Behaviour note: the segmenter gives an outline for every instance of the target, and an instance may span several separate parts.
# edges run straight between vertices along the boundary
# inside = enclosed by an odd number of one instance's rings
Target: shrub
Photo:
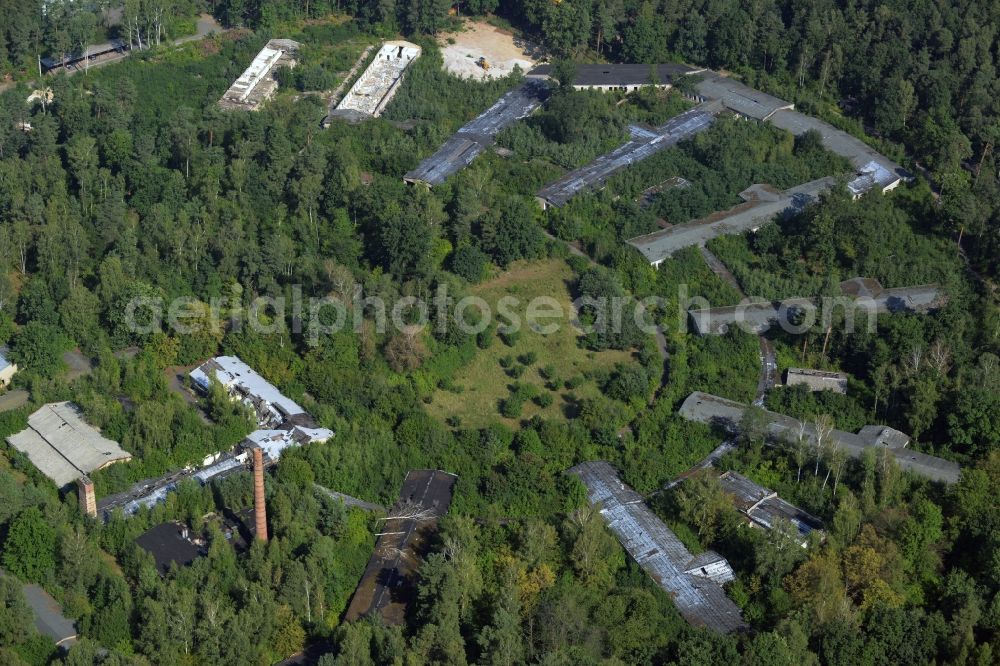
[[[512,331],[502,332],[501,331],[500,336],[504,343],[509,347],[513,347],[521,337],[521,330],[510,330]]]
[[[554,399],[551,393],[540,393],[534,397],[534,401],[539,407],[543,408],[547,408],[553,403]]]
[[[507,418],[516,418],[521,415],[523,406],[523,400],[518,399],[515,395],[501,401],[500,411],[501,415]]]
[[[485,329],[478,334],[476,339],[477,347],[484,350],[490,348],[495,340],[496,332],[496,323],[491,324]]]
[[[530,366],[534,364],[537,360],[537,353],[533,351],[530,351],[523,354],[518,357],[519,362],[525,366]]]

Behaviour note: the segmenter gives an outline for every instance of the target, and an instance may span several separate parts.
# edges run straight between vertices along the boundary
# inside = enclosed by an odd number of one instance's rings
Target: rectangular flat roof
[[[715,99],[721,101],[725,107],[741,115],[758,120],[765,121],[771,119],[772,115],[781,110],[789,110],[794,108],[794,104],[752,88],[734,79],[706,70],[699,75],[703,77],[696,85],[696,89],[701,96],[707,99]]]
[[[430,185],[440,185],[450,176],[469,165],[476,157],[493,144],[498,133],[515,122],[530,115],[548,98],[549,88],[543,81],[528,78],[522,85],[507,92],[474,119],[463,126],[432,155],[422,160],[418,166],[403,177],[408,182],[420,182]]]
[[[46,404],[28,417],[28,428],[9,437],[7,441],[15,448],[25,454],[38,469],[61,487],[83,476],[117,462],[130,460],[132,455],[121,449],[118,443],[104,437],[93,427],[83,421],[79,408],[69,402]]]
[[[420,55],[422,50],[418,45],[404,41],[390,41],[383,44],[372,61],[330,115],[345,115],[350,118],[356,114],[373,117],[379,116],[395,93],[407,67]]]
[[[898,164],[878,152],[859,139],[817,118],[789,109],[775,112],[769,119],[772,124],[797,136],[811,130],[818,132],[825,147],[832,152],[848,159],[859,176],[848,184],[853,194],[860,194],[877,184],[883,189],[890,189],[902,180],[908,180],[913,177]]]
[[[540,190],[536,196],[550,205],[562,206],[572,197],[585,190],[599,188],[614,174],[684,140],[708,128],[713,123],[719,107],[712,104],[702,104],[684,112],[652,131],[639,127],[630,128],[632,137],[628,142],[588,164],[572,171]]]
[[[722,587],[712,580],[690,572],[722,558],[711,552],[708,558],[693,555],[676,536],[645,504],[642,497],[620,479],[608,462],[584,462],[568,470],[582,481],[587,488],[589,503],[598,506],[609,527],[632,557],[671,598],[680,613],[689,623],[719,632],[741,631],[749,628],[735,603],[727,597]]]
[[[220,104],[223,108],[253,110],[276,90],[278,85],[274,77],[274,69],[279,66],[294,66],[294,58],[300,45],[295,41],[287,39],[272,39],[261,49],[247,68],[233,83],[220,100]]]
[[[790,386],[803,384],[813,391],[831,390],[838,393],[846,393],[848,386],[848,375],[844,373],[812,369],[794,368],[788,368],[786,376],[786,384]]]
[[[399,498],[388,519],[381,523],[382,533],[378,538],[372,555],[345,614],[345,620],[350,622],[372,613],[379,613],[383,622],[388,625],[401,625],[405,620],[409,603],[414,593],[413,578],[428,545],[428,539],[436,529],[438,519],[446,514],[450,506],[458,476],[439,470],[411,470],[407,474],[400,491]],[[408,517],[418,513],[423,514],[416,518]]]
[[[573,87],[610,86],[638,86],[651,84],[654,71],[658,84],[669,84],[681,76],[704,71],[704,70],[680,63],[648,64],[576,64],[573,81]],[[542,64],[529,71],[531,76],[551,76],[552,64]]]
[[[961,468],[957,463],[907,449],[896,449],[886,446],[880,447],[860,435],[839,430],[833,430],[830,437],[852,457],[859,458],[866,448],[876,448],[893,455],[901,468],[935,481],[954,484],[958,480]],[[694,392],[685,399],[679,411],[680,415],[686,419],[732,430],[738,426],[746,409],[745,404],[701,392]],[[805,437],[814,442],[816,435],[815,426],[809,422],[803,422],[788,416],[764,410],[768,422],[768,433],[779,440],[797,437],[801,427]]]
[[[740,234],[755,230],[776,218],[795,215],[819,200],[820,195],[831,189],[836,181],[832,176],[808,182],[786,190],[773,197],[746,202],[724,212],[714,213],[707,217],[649,234],[630,239],[626,242],[639,250],[650,263],[656,265],[683,248],[704,244],[721,235]]]

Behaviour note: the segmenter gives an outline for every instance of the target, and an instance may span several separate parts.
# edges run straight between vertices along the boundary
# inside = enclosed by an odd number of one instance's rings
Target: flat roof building
[[[906,287],[884,288],[876,278],[855,277],[840,283],[839,287],[844,295],[855,297],[860,302],[873,302],[878,313],[913,312],[927,312],[941,307],[946,301],[946,296],[937,284],[914,285]]]
[[[180,567],[188,566],[196,559],[207,554],[207,545],[203,539],[193,536],[187,525],[171,521],[154,526],[135,539],[135,543],[141,548],[153,556],[157,570],[162,577],[168,573],[172,565]]]
[[[549,86],[539,79],[529,78],[521,85],[507,92],[491,106],[470,122],[463,126],[432,155],[421,161],[419,165],[404,176],[404,181],[411,183],[420,183],[430,186],[440,185],[450,176],[469,165],[479,155],[494,144],[497,135],[500,131],[534,112],[549,97]]]
[[[842,292],[847,298],[848,303],[820,303],[810,298],[792,298],[770,302],[746,302],[731,306],[688,310],[688,314],[694,329],[699,335],[722,335],[735,325],[748,332],[758,335],[765,332],[775,325],[780,325],[791,331],[801,331],[803,326],[815,324],[822,317],[831,317],[835,309],[848,305],[853,298],[853,309],[845,307],[845,316],[853,317],[859,314],[867,314],[871,323],[880,314],[913,313],[926,313],[941,307],[948,299],[938,285],[931,284],[884,289],[875,279],[855,278],[840,284]],[[821,306],[828,309],[821,312]]]
[[[752,303],[742,303],[738,305],[688,310],[688,314],[694,329],[699,335],[725,335],[733,325],[749,333],[760,335],[778,323],[789,323],[797,320],[808,312],[815,312],[816,306],[812,299],[798,298],[774,302]]]
[[[389,41],[382,46],[369,65],[324,122],[328,126],[334,116],[353,121],[380,116],[397,91],[403,80],[405,71],[416,58],[420,56],[422,50],[418,45],[404,41]]]
[[[599,157],[589,164],[572,171],[541,189],[535,197],[543,209],[549,206],[562,206],[580,192],[602,188],[609,178],[620,171],[705,130],[712,124],[720,107],[710,103],[700,105],[676,116],[660,127],[652,129],[633,125],[629,127],[631,139],[614,150]]]
[[[649,234],[630,239],[626,242],[639,250],[652,266],[657,267],[674,253],[686,247],[706,244],[710,240],[721,235],[731,235],[754,231],[775,219],[793,216],[819,200],[821,195],[830,190],[836,182],[832,176],[805,183],[777,193],[766,185],[757,184],[739,194],[746,202],[727,211],[714,213],[707,217]]]
[[[855,177],[848,184],[849,191],[856,198],[877,186],[882,193],[890,191],[904,181],[912,180],[912,176],[898,164],[870,147],[863,141],[819,119],[793,110],[778,110],[768,119],[772,124],[797,136],[801,135],[811,130],[819,134],[825,147],[832,152],[848,159],[855,171]]]
[[[810,392],[829,390],[841,394],[846,394],[848,386],[848,377],[847,373],[801,368],[788,368],[786,375],[786,386],[805,385]]]
[[[732,78],[704,69],[699,75],[701,79],[695,87],[700,98],[707,100],[718,100],[728,109],[747,118],[768,122],[778,111],[794,109],[794,104],[752,88]]]
[[[87,45],[83,50],[74,50],[63,55],[55,54],[40,58],[39,63],[46,72],[62,67],[69,69],[78,67],[80,63],[85,63],[100,56],[112,53],[124,54],[130,49],[130,45],[122,39],[114,39],[100,44]]]
[[[671,598],[681,615],[691,624],[724,633],[749,629],[736,604],[725,595],[722,585],[734,579],[734,573],[726,560],[712,550],[694,556],[676,536],[646,505],[642,497],[620,479],[612,466],[603,461],[581,463],[567,471],[579,478],[586,487],[590,504],[597,507],[609,527],[632,557]]]
[[[270,98],[278,88],[278,82],[275,76],[278,67],[295,67],[299,43],[289,39],[272,39],[261,50],[240,77],[233,83],[220,100],[219,105],[224,109],[257,110],[262,103]]]
[[[411,470],[406,475],[397,501],[384,522],[373,553],[345,614],[345,620],[350,622],[373,613],[379,614],[386,625],[400,625],[405,622],[408,606],[414,595],[415,574],[428,547],[430,538],[436,530],[438,521],[449,510],[457,479],[456,475],[439,470]]]
[[[120,448],[119,444],[102,436],[98,430],[83,421],[79,408],[71,402],[59,402],[44,405],[28,417],[28,428],[6,438],[12,446],[26,455],[37,468],[58,486],[62,487],[84,476],[118,462],[128,461],[133,456]]]
[[[897,438],[888,439],[880,447],[878,439],[872,436],[873,431],[865,427],[857,434],[834,429],[830,435],[834,443],[843,448],[851,457],[859,458],[867,448],[876,448],[894,456],[900,468],[933,480],[948,484],[957,482],[961,469],[957,463],[907,449],[889,446],[888,441],[896,442]],[[680,415],[689,420],[723,428],[732,432],[739,426],[747,406],[742,403],[701,392],[693,392],[684,401],[679,411]],[[775,440],[788,441],[797,438],[800,432],[811,442],[815,442],[816,434],[814,424],[770,411],[764,410],[767,421],[767,433]]]
[[[733,471],[726,471],[717,478],[723,490],[732,497],[735,506],[752,524],[768,530],[773,529],[778,520],[785,520],[792,524],[798,532],[800,545],[806,547],[810,534],[821,529],[822,523],[819,519],[782,499],[774,492]]]
[[[670,63],[650,65],[646,64],[575,64],[572,86],[576,90],[594,89],[604,91],[617,91],[630,92],[646,86],[652,86],[663,89],[670,88],[676,79],[686,75],[699,73],[705,70],[678,63]],[[536,67],[530,71],[530,75],[549,78],[552,74],[552,65],[544,64]]]
[[[333,431],[317,426],[309,414],[236,356],[221,356],[210,359],[190,373],[193,384],[201,391],[207,392],[213,378],[226,390],[232,399],[242,402],[253,410],[260,428],[252,432],[232,451],[221,452],[205,458],[200,467],[191,467],[171,472],[160,477],[141,481],[126,491],[97,500],[98,513],[106,520],[119,508],[126,516],[133,515],[143,507],[150,508],[163,501],[182,481],[191,479],[203,485],[246,469],[249,457],[247,449],[257,446],[264,451],[267,464],[275,464],[286,449],[328,440],[334,435]]]
[[[203,391],[207,391],[212,376],[226,389],[234,400],[238,400],[252,408],[262,429],[252,432],[245,442],[261,447],[272,462],[277,460],[286,448],[324,441],[332,437],[334,433],[329,429],[317,427],[311,416],[297,403],[284,395],[275,387],[236,356],[220,356],[207,361],[190,373],[193,383]]]
[[[229,392],[233,399],[240,400],[253,409],[261,426],[277,425],[292,417],[306,414],[305,410],[294,401],[286,397],[275,387],[239,358],[234,356],[220,356],[208,360],[189,374],[196,387],[207,393],[212,377],[216,380]]]

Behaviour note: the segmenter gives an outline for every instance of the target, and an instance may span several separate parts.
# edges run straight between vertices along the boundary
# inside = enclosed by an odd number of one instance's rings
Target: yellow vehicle
[[[489,62],[484,58],[486,57],[480,57],[477,62],[477,64],[485,70],[489,70],[491,66],[490,66]]]

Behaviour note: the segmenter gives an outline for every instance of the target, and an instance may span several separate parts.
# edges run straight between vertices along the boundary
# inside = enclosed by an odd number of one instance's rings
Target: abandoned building
[[[836,181],[832,176],[808,182],[781,192],[760,184],[754,185],[739,194],[745,202],[727,211],[714,213],[702,219],[676,225],[660,231],[630,239],[626,242],[636,248],[653,267],[657,267],[676,252],[687,247],[702,245],[721,235],[741,234],[750,231],[754,231],[775,219],[789,217],[802,212],[808,206],[818,201],[821,195],[829,190]]]
[[[735,506],[747,519],[750,524],[765,529],[772,529],[779,520],[786,520],[798,531],[799,544],[803,547],[807,546],[811,533],[821,530],[822,524],[819,519],[782,499],[773,491],[757,484],[745,477],[733,471],[726,471],[718,477],[721,487],[733,500]]]
[[[866,426],[857,434],[833,429],[829,435],[829,442],[842,448],[850,457],[859,458],[867,448],[874,448],[893,456],[901,469],[948,484],[957,482],[962,468],[956,463],[900,446],[901,437],[887,433],[880,437],[882,426]],[[701,392],[693,392],[684,401],[679,411],[680,415],[689,420],[722,428],[730,432],[737,430],[747,408],[746,404]],[[771,440],[784,442],[795,441],[800,435],[814,445],[816,441],[815,424],[763,409],[766,420],[766,433]],[[899,433],[908,442],[909,438]]]
[[[808,391],[813,392],[829,390],[841,394],[846,394],[848,387],[848,374],[841,372],[799,368],[789,368],[786,373],[786,386],[804,385]]]
[[[671,598],[680,613],[690,624],[721,632],[743,631],[749,628],[736,604],[725,595],[722,585],[734,579],[734,572],[726,560],[711,550],[695,557],[675,535],[645,504],[642,496],[621,481],[613,467],[604,461],[582,463],[567,471],[579,478],[586,487],[590,504],[598,508],[609,527],[632,557]]]
[[[275,387],[237,357],[221,356],[209,360],[190,373],[193,384],[206,393],[213,378],[225,388],[233,399],[241,401],[255,412],[260,429],[247,436],[247,443],[261,447],[271,461],[277,461],[284,449],[324,441],[334,435],[329,429],[317,427],[311,416],[298,404],[283,394]]]
[[[714,120],[719,108],[711,104],[704,104],[679,114],[658,128],[650,128],[634,125],[629,127],[630,140],[609,153],[604,154],[589,164],[572,171],[541,189],[535,197],[542,209],[551,206],[561,207],[574,196],[582,191],[602,188],[610,177],[626,168],[678,143],[708,128]]]
[[[276,72],[279,67],[295,67],[296,57],[300,44],[290,39],[272,39],[264,46],[241,76],[233,83],[220,100],[219,105],[224,109],[257,110],[261,104],[272,97],[278,87]]]
[[[329,126],[334,118],[355,121],[379,117],[396,93],[403,80],[405,71],[421,53],[421,48],[415,44],[404,41],[389,41],[382,46],[369,65],[336,107],[323,122],[324,126]]]
[[[136,544],[145,551],[153,556],[157,570],[161,576],[167,574],[173,565],[180,567],[188,566],[197,558],[207,554],[207,544],[204,539],[193,534],[187,526],[179,522],[171,521],[154,526],[135,539]]]
[[[345,621],[353,621],[374,613],[381,615],[381,621],[388,625],[401,625],[405,621],[407,608],[414,595],[414,576],[429,545],[430,538],[437,529],[438,520],[447,513],[451,503],[457,476],[440,470],[411,470],[406,475],[397,501],[384,520],[372,555],[345,614]]]
[[[647,84],[662,67],[663,80],[683,75],[696,75],[693,93],[686,95],[700,103],[699,109],[713,104],[712,118],[723,108],[741,117],[761,122],[769,122],[797,136],[809,131],[816,131],[827,149],[848,159],[855,171],[847,187],[855,198],[874,188],[886,193],[912,177],[896,163],[870,148],[860,140],[821,120],[796,112],[793,104],[749,87],[734,79],[709,70],[665,65],[657,66],[629,65],[629,70],[619,70],[622,76],[629,72],[634,86],[636,77],[644,77]],[[549,205],[561,206],[573,196],[588,189],[599,189],[612,174],[655,153],[654,144],[644,146],[640,134],[633,128],[632,137],[627,143],[587,165],[570,173],[539,191],[536,198],[543,208]],[[729,219],[718,225],[711,225],[711,218],[701,223],[717,235],[730,223],[742,228],[726,233],[738,233],[755,228],[777,216],[788,213],[790,205],[780,200],[760,201],[754,206],[742,206],[729,212]],[[673,250],[708,239],[697,240],[699,233],[697,227],[683,231],[678,238],[670,238],[678,232],[650,235],[663,240],[661,246],[649,242],[652,238],[639,238],[629,242],[638,247],[654,266],[670,256]],[[580,87],[603,90],[617,90],[614,66],[597,65],[578,68]],[[832,183],[824,179],[798,186],[802,195],[815,197]],[[674,246],[686,236],[688,243]],[[804,206],[816,199],[806,199]],[[787,194],[796,194],[793,187]]]
[[[311,416],[300,406],[282,393],[237,357],[221,356],[207,361],[190,373],[193,385],[202,392],[207,392],[213,380],[218,382],[229,394],[232,399],[242,402],[254,412],[260,429],[253,432],[232,451],[219,452],[206,458],[199,467],[172,471],[160,477],[140,481],[124,492],[97,500],[97,512],[107,521],[116,509],[121,509],[126,516],[133,515],[143,507],[150,508],[165,500],[168,493],[173,492],[182,481],[192,479],[203,485],[247,469],[251,461],[251,451],[257,447],[263,452],[265,465],[273,465],[279,460],[284,450],[327,440],[334,434],[331,430],[317,426]]]
[[[577,90],[599,90],[603,92],[632,92],[644,87],[651,86],[662,89],[669,89],[678,77],[700,73],[706,70],[678,63],[671,63],[651,65],[643,64],[602,64],[575,64],[571,86]],[[536,67],[530,71],[529,75],[548,78],[552,76],[552,65],[544,64]]]
[[[60,55],[52,55],[40,58],[39,63],[42,69],[47,73],[62,68],[68,70],[77,69],[100,57],[114,53],[123,54],[130,50],[130,45],[122,39],[113,39],[109,41],[94,45],[87,45],[83,50],[76,50]]]
[[[69,401],[45,404],[28,417],[28,428],[8,437],[7,441],[16,449],[25,454],[38,469],[60,488],[80,478],[117,462],[131,461],[132,455],[121,449],[118,443],[103,437],[98,430],[86,423],[79,408]]]
[[[694,331],[701,335],[723,335],[734,325],[759,336],[777,324],[791,332],[802,331],[832,316],[838,310],[847,317],[867,316],[872,323],[879,314],[912,313],[926,313],[941,307],[948,300],[938,285],[932,284],[883,289],[876,279],[856,278],[841,283],[842,294],[848,298],[846,303],[836,302],[826,305],[809,298],[789,298],[781,301],[743,303],[736,305],[711,308],[692,309],[687,312]],[[859,291],[858,285],[867,285]]]
[[[500,131],[535,111],[548,98],[549,88],[543,81],[529,77],[522,85],[506,93],[493,105],[474,119],[463,126],[432,155],[421,161],[419,165],[404,176],[404,181],[432,186],[440,185],[450,176],[469,165],[475,158],[494,144],[497,135]]]

